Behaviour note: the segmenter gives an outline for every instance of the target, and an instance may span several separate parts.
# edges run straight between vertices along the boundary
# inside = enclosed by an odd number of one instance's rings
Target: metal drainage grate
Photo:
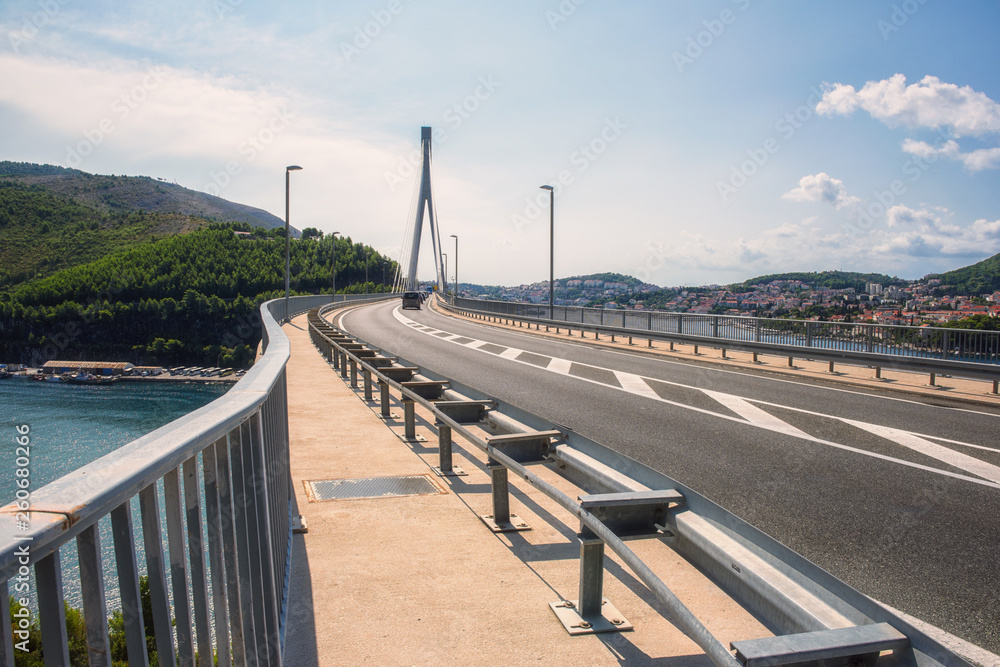
[[[337,500],[435,494],[444,493],[426,475],[414,476],[377,477],[333,480],[309,481],[305,482],[307,495],[311,502]]]

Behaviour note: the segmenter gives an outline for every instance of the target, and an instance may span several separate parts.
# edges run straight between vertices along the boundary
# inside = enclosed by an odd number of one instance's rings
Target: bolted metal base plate
[[[378,415],[380,419],[387,420],[398,421],[400,418],[399,414],[394,412],[390,412],[390,414],[386,416],[382,416],[380,412]]]
[[[584,618],[577,611],[577,601],[573,600],[569,601],[562,600],[548,604],[566,630],[572,636],[609,632],[633,631],[633,626],[607,599],[603,597],[601,615]]]
[[[494,519],[493,514],[487,515],[480,515],[481,520],[485,523],[490,530],[495,533],[514,532],[518,532],[531,530],[530,526],[514,514],[510,514],[510,522],[504,523],[497,523]]]
[[[441,477],[460,476],[467,476],[468,474],[464,469],[458,466],[452,466],[452,471],[442,472],[439,466],[433,466],[432,469],[437,475]]]

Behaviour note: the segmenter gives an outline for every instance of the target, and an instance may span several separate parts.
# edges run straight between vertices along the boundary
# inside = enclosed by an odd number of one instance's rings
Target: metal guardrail
[[[604,546],[613,549],[669,611],[674,622],[701,647],[716,665],[790,664],[808,660],[859,658],[866,664],[920,666],[969,664],[950,648],[721,507],[665,475],[593,441],[397,357],[387,357],[321,319],[325,309],[310,315],[310,336],[320,352],[356,388],[361,371],[366,399],[372,399],[372,382],[378,383],[382,416],[389,417],[389,387],[399,391],[404,410],[405,437],[415,439],[414,407],[417,403],[432,414],[437,425],[441,475],[452,471],[452,432],[487,454],[492,481],[493,514],[482,517],[495,530],[517,530],[509,514],[508,471],[536,488],[581,520],[580,600],[568,605],[577,609],[577,620],[587,628],[603,621],[601,600]],[[659,539],[706,574],[780,637],[734,642],[735,656],[720,643],[623,540],[640,538]],[[530,465],[544,465],[589,493],[574,499],[531,471]],[[483,425],[507,435],[490,436],[471,430],[472,425]],[[879,651],[892,651],[879,658]]]
[[[1000,332],[868,324],[848,324],[717,315],[700,315],[555,306],[552,319],[547,305],[455,298],[454,303],[438,300],[443,307],[473,316],[500,317],[523,322],[607,335],[682,343],[755,353],[774,355],[796,358],[818,360],[839,363],[873,366],[879,378],[882,368],[929,373],[933,386],[936,374],[951,375],[993,381],[993,394],[1000,388]]]
[[[284,298],[261,305],[263,355],[241,380],[220,398],[38,489],[29,489],[0,510],[0,634],[0,667],[14,666],[14,643],[25,648],[27,618],[11,618],[6,596],[14,592],[27,603],[33,569],[39,622],[46,666],[69,666],[60,548],[75,539],[79,558],[79,579],[90,664],[111,666],[105,569],[117,578],[130,665],[148,665],[139,581],[142,559],[148,576],[157,654],[161,665],[175,665],[211,664],[214,656],[224,665],[281,665],[289,580],[294,493],[290,485],[285,367],[290,355],[289,343],[278,322],[285,314]],[[110,516],[115,562],[103,561],[98,522]],[[331,302],[330,295],[291,297],[289,311],[300,312]],[[26,429],[17,445],[26,460],[41,447]]]

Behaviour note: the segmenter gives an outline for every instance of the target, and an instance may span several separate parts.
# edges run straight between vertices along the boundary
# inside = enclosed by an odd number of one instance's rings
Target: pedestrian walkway
[[[490,485],[483,455],[456,438],[454,464],[468,472],[466,477],[437,478],[432,469],[437,463],[436,434],[418,409],[418,441],[404,439],[401,406],[393,402],[394,419],[382,420],[376,402],[365,402],[363,392],[333,370],[311,344],[304,314],[283,327],[291,342],[291,358],[287,368],[291,471],[299,511],[308,526],[308,533],[294,535],[285,663],[297,667],[317,665],[658,665],[670,667],[699,667],[711,664],[698,647],[665,618],[656,599],[610,551],[607,556],[604,595],[634,627],[635,631],[570,637],[549,608],[549,602],[578,598],[579,549],[577,520],[531,487],[512,482],[511,511],[532,527],[531,531],[494,535],[477,516],[490,512]],[[682,559],[656,539],[629,544],[727,647],[731,640],[768,636],[767,630]],[[310,502],[305,482],[419,475],[432,482],[430,492],[418,495]],[[550,480],[569,494],[579,492],[554,474]]]

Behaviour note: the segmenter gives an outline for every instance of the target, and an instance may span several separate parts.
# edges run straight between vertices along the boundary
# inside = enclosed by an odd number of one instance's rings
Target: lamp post
[[[369,268],[370,254],[369,249],[370,248],[366,247],[365,252],[365,295],[368,296],[368,290]]]
[[[554,190],[553,186],[547,185],[542,185],[540,189],[548,190],[550,194],[550,265],[549,298],[549,319],[553,319],[554,303],[554,208]]]
[[[303,169],[296,165],[286,166],[286,181],[285,185],[286,195],[285,220],[286,251],[285,284],[285,322],[289,322],[289,302],[290,280],[290,236],[289,213],[289,196],[290,172]]]
[[[448,257],[446,253],[442,253],[444,273],[444,279],[446,283],[447,281],[447,269]]]
[[[332,242],[332,261],[331,265],[333,301],[336,302],[336,237],[340,231],[336,231],[331,234]]]
[[[457,298],[458,280],[458,236],[452,233],[451,237],[455,239],[455,279],[455,283],[453,287],[453,296]]]

